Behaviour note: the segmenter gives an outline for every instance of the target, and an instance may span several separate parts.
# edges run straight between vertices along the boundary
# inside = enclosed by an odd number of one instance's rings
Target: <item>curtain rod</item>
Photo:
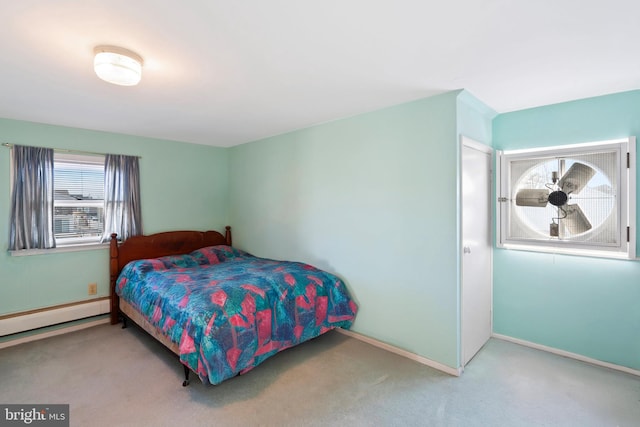
[[[103,153],[86,151],[76,150],[65,149],[61,149],[53,148],[54,152],[59,152],[75,154],[96,155],[98,155],[103,156],[109,154],[107,153]],[[0,144],[3,146],[11,149],[16,144],[5,143]],[[136,157],[140,159],[143,157],[139,156],[134,156],[132,157]],[[48,147],[41,147],[44,148],[50,148]]]

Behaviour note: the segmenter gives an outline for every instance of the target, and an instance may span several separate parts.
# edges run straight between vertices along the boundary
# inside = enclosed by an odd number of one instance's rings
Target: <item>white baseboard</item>
[[[640,371],[623,366],[591,358],[578,354],[539,344],[500,334],[493,333],[491,337],[510,342],[554,354],[565,357],[588,363],[602,367],[604,367],[638,376],[640,376]]]
[[[70,304],[42,309],[15,315],[3,316],[0,322],[0,337],[13,334],[41,328],[58,324],[108,313],[110,312],[110,302],[108,298],[100,299]]]
[[[388,344],[352,331],[336,328],[335,330],[343,334],[354,338],[380,348],[407,358],[417,362],[428,366],[453,376],[459,377],[462,372],[461,368],[456,369],[435,361]]]

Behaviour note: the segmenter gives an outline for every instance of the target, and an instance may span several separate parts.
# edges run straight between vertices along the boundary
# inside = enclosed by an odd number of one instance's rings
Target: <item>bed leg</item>
[[[128,325],[127,324],[127,317],[123,315],[122,318],[123,326],[122,324],[122,329],[126,329]]]
[[[182,384],[183,387],[185,387],[189,385],[189,383],[190,369],[185,365],[183,365],[185,377],[185,379]]]

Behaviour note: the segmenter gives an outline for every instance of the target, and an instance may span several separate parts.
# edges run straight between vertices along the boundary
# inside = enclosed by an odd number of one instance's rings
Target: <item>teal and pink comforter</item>
[[[179,346],[181,362],[196,372],[204,383],[217,384],[228,378],[250,370],[275,353],[318,336],[336,327],[350,328],[358,310],[343,282],[334,275],[302,263],[277,261],[255,257],[247,253],[228,246],[213,246],[196,250],[190,254],[134,261],[126,265],[118,278],[116,290],[119,296],[138,309],[143,316]]]

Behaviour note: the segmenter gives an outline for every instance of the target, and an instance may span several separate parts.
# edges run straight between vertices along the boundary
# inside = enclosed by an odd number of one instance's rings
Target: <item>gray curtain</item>
[[[9,245],[9,250],[34,249],[46,249],[55,247],[55,242],[53,225],[54,209],[54,153],[53,149],[37,147],[30,147],[14,145],[12,150],[13,162],[13,184],[11,200],[11,211]]]
[[[131,236],[142,234],[140,195],[139,165],[138,158],[133,156],[115,155],[107,154],[105,158],[105,181],[104,206],[105,224],[102,242],[109,242],[111,233],[118,233],[118,239],[124,240]]]

